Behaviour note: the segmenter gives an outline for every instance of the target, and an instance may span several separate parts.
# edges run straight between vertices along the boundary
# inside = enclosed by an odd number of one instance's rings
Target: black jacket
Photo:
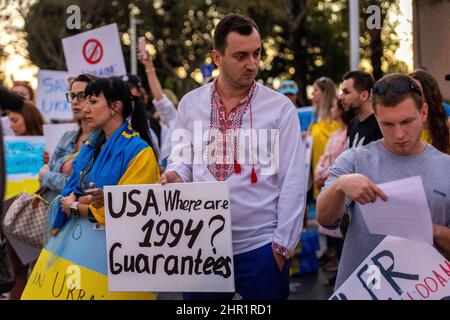
[[[13,93],[4,87],[0,86],[0,110],[2,111],[9,110],[13,111],[18,110],[22,108],[24,99],[18,95]],[[4,151],[3,136],[3,132],[0,121],[0,222],[2,221],[3,209],[3,202],[5,191],[5,183],[6,177],[5,173],[6,171],[5,164]]]

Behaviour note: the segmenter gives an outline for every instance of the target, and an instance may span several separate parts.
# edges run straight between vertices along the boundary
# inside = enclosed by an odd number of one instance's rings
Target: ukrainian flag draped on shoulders
[[[138,133],[133,130],[128,122],[124,122],[106,142],[105,135],[101,130],[97,130],[90,135],[85,142],[73,164],[73,173],[62,192],[62,196],[67,196],[74,191],[76,196],[84,196],[84,190],[88,189],[92,181],[98,189],[108,185],[145,184],[156,183],[159,179],[159,170],[156,158],[153,151],[144,140],[140,139]],[[58,229],[62,227],[67,219],[66,215],[60,209],[52,225],[52,233],[56,234]],[[105,224],[104,208],[98,209],[91,206],[89,207],[97,222]]]
[[[62,196],[66,196],[73,192],[78,196],[82,196],[92,181],[96,187],[102,187],[110,185],[149,184],[156,183],[159,179],[159,169],[155,155],[152,149],[131,127],[128,122],[124,122],[107,141],[102,130],[95,130],[86,140],[73,164],[73,173],[61,195],[54,200],[49,211],[49,221],[53,235],[43,249],[30,277],[21,299],[98,299],[155,299],[155,293],[134,292],[110,292],[108,288],[106,246],[106,234],[104,229],[94,228],[96,224],[105,224],[104,208],[97,209],[89,206],[94,219],[67,217],[61,210],[59,202]],[[67,270],[74,266],[78,267],[81,273],[80,279],[81,283],[78,288],[68,290],[66,283]]]

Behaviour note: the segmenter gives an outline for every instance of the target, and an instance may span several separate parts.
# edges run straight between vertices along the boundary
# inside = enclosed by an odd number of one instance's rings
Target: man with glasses
[[[401,74],[392,74],[382,78],[374,85],[372,101],[376,119],[385,138],[362,147],[349,149],[338,157],[330,170],[330,175],[321,191],[317,203],[317,217],[320,224],[331,228],[338,224],[345,211],[349,212],[351,218],[336,282],[336,289],[353,273],[360,264],[375,248],[383,240],[384,236],[370,234],[364,221],[359,206],[377,201],[389,201],[386,195],[377,185],[378,184],[418,175],[422,178],[432,217],[434,242],[444,255],[450,256],[450,172],[450,156],[442,153],[429,144],[419,140],[428,112],[428,106],[424,101],[422,91],[411,77]]]

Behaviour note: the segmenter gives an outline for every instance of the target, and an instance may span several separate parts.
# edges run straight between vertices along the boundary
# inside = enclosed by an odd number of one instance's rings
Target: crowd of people
[[[434,76],[424,70],[416,70],[409,75],[392,73],[377,81],[367,72],[354,70],[345,74],[339,87],[328,76],[314,80],[312,96],[313,114],[309,128],[302,135],[297,114],[298,85],[292,80],[284,81],[278,92],[256,81],[260,62],[261,38],[259,28],[252,19],[231,13],[218,23],[214,34],[213,59],[220,72],[218,77],[185,95],[179,102],[173,92],[162,87],[151,57],[147,52],[138,51],[138,58],[144,67],[152,99],[138,76],[129,74],[121,77],[100,78],[84,73],[70,80],[66,97],[71,106],[77,129],[66,132],[60,139],[55,151],[51,156],[44,152],[44,165],[38,175],[39,184],[52,212],[51,235],[56,237],[70,219],[80,218],[105,225],[105,217],[102,187],[109,185],[184,183],[206,181],[228,181],[230,191],[234,264],[236,291],[244,299],[288,299],[290,254],[295,249],[303,229],[307,203],[317,204],[317,218],[320,233],[326,236],[326,247],[318,261],[323,270],[337,273],[329,282],[338,288],[384,237],[369,234],[359,206],[379,199],[389,201],[387,196],[376,184],[407,177],[413,173],[422,177],[432,217],[435,246],[446,256],[450,256],[450,198],[436,196],[433,189],[450,195],[450,180],[446,174],[450,165],[449,115],[444,111],[442,95]],[[50,122],[43,117],[35,103],[33,90],[27,82],[15,82],[10,91],[0,88],[0,105],[5,113],[2,119],[3,136],[43,136],[43,124]],[[253,138],[240,150],[240,135],[228,133],[243,130],[276,130],[280,149],[268,151],[276,156],[276,170],[266,170],[259,157],[253,158]],[[205,163],[197,164],[192,160],[198,157],[194,142],[187,143],[174,137],[174,132],[181,129],[194,134],[194,121],[201,121],[207,138],[202,144],[208,156]],[[32,265],[23,265],[12,247],[7,246],[15,271],[16,285],[9,293],[9,299],[20,299]],[[234,293],[192,293],[183,293],[183,299],[233,299]],[[311,172],[306,172],[303,139],[307,135],[312,136]],[[304,177],[310,175],[314,185],[308,191]],[[222,133],[221,139],[217,138],[216,132]]]

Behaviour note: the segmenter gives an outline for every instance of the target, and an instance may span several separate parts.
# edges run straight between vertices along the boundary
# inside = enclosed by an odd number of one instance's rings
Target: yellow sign
[[[24,179],[26,180],[18,181],[7,181],[6,185],[5,200],[9,199],[16,196],[17,195],[22,192],[25,191],[29,193],[33,193],[37,191],[39,187],[39,181],[36,179]]]
[[[81,266],[76,265],[69,261],[55,255],[45,249],[43,249],[39,258],[29,278],[27,285],[21,298],[23,300],[128,300],[156,300],[156,294],[147,292],[112,292],[108,291],[108,281],[107,276]]]

